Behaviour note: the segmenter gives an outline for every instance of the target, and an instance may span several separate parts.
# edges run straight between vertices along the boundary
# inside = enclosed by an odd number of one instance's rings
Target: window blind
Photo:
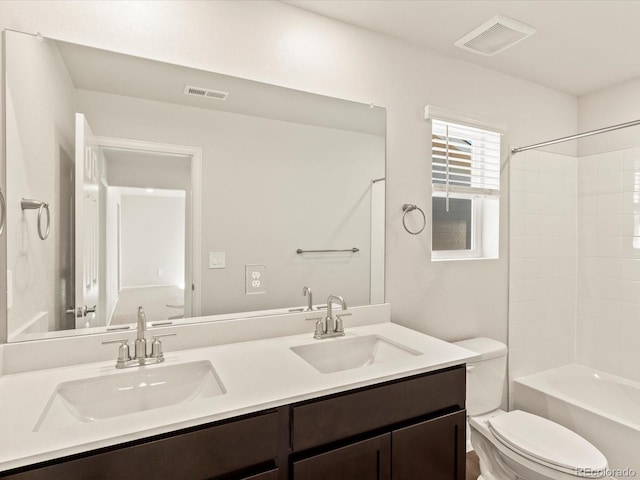
[[[500,185],[500,134],[496,132],[458,124],[432,119],[432,182],[434,191],[444,191],[448,193],[462,193],[475,195],[494,196],[499,195]]]

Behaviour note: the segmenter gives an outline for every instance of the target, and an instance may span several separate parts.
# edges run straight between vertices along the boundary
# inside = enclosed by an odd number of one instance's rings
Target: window
[[[446,260],[476,258],[498,258],[500,173],[500,144],[501,134],[497,131],[478,128],[476,121],[471,125],[442,120],[428,115],[432,122],[432,260]],[[433,112],[433,107],[427,107],[427,112]]]

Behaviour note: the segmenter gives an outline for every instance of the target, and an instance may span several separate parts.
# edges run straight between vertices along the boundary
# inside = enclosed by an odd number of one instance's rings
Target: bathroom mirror
[[[140,305],[153,325],[291,312],[306,308],[308,297],[302,297],[303,285],[311,288],[316,309],[331,294],[343,295],[349,306],[384,302],[385,109],[377,107],[12,31],[5,31],[6,178],[7,294],[8,309],[4,324],[9,342],[130,328]]]

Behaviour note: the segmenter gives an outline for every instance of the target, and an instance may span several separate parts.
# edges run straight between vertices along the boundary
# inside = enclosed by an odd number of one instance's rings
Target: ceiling
[[[640,41],[640,0],[538,0],[534,1],[514,0],[493,1],[469,0],[282,0],[287,3],[335,19],[417,44],[449,56],[461,59],[505,73],[527,79],[560,91],[579,96],[629,80],[640,75],[640,57],[636,51]],[[533,36],[494,56],[487,57],[468,52],[454,46],[454,42],[497,14],[508,16],[533,27],[538,31]]]

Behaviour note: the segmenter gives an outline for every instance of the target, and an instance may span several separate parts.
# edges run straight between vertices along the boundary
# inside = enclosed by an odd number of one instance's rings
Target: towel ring
[[[22,210],[31,209],[38,209],[37,226],[38,235],[41,240],[46,240],[50,232],[50,216],[49,203],[31,199],[26,199],[22,198],[21,205]],[[47,217],[46,228],[43,234],[42,227],[42,215],[43,211],[46,211],[46,219]]]
[[[412,204],[404,204],[402,208],[404,213],[402,219],[403,227],[409,234],[413,235],[417,235],[421,233],[425,229],[426,225],[426,216],[424,212],[421,208],[416,205]],[[423,226],[417,231],[412,231],[407,227],[406,222],[406,215],[410,212],[416,210],[420,212],[422,216],[423,220]]]

